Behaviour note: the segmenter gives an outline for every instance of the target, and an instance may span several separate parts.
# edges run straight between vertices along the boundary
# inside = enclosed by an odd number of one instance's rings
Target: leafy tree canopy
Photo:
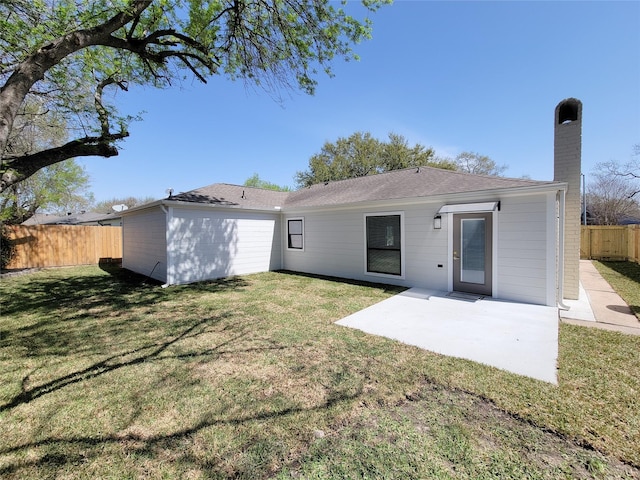
[[[20,224],[40,212],[60,213],[84,210],[92,203],[93,196],[89,191],[89,177],[84,168],[74,160],[70,159],[44,168],[22,182],[12,185],[0,194],[0,221],[9,224]]]
[[[73,158],[62,162],[45,167],[23,181],[10,186],[0,193],[0,221],[9,224],[20,224],[40,211],[55,212],[65,212],[86,209],[93,199],[89,189],[89,177],[85,170]],[[67,133],[65,120],[55,112],[48,110],[41,98],[34,98],[22,105],[19,115],[15,119],[13,128],[7,142],[7,151],[16,156],[27,156],[35,152],[48,149],[66,140]]]
[[[455,170],[455,164],[449,160],[436,160],[433,149],[417,144],[411,147],[402,135],[390,133],[388,141],[381,141],[373,137],[370,133],[357,132],[346,138],[342,137],[333,143],[329,142],[325,143],[320,152],[310,157],[308,170],[296,172],[295,181],[300,188],[322,182],[339,180],[375,174],[399,169],[422,166],[431,166],[448,169]]]
[[[125,205],[127,209],[147,203],[153,202],[155,199],[152,197],[141,197],[143,198],[129,196],[125,198],[114,198],[98,202],[93,205],[90,210],[93,212],[106,214],[110,213],[114,213],[114,206],[118,207],[122,205]]]
[[[122,117],[107,100],[106,94],[126,89],[132,84],[166,87],[178,82],[189,74],[204,82],[210,75],[224,75],[231,79],[244,79],[268,90],[297,87],[310,94],[314,92],[318,70],[331,74],[331,63],[336,57],[355,58],[352,45],[370,36],[371,26],[368,19],[359,20],[347,14],[340,4],[324,0],[4,0],[0,4],[0,192],[49,165],[74,157],[96,155],[106,157],[117,155],[117,142],[128,136],[127,125],[131,118]],[[16,119],[24,108],[25,103],[35,99],[41,104],[41,113],[52,112],[62,117],[75,138],[31,153],[17,153],[8,147]],[[390,0],[362,0],[363,5],[372,11]]]
[[[252,187],[270,190],[286,192],[291,191],[291,188],[287,186],[282,186],[269,182],[265,180],[261,179],[257,173],[255,173],[244,182],[244,186]]]

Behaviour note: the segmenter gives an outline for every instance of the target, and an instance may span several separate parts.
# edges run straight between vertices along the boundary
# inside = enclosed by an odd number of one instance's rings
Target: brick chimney
[[[580,231],[581,208],[580,191],[581,167],[581,141],[582,119],[582,102],[574,98],[569,98],[560,102],[555,110],[554,145],[554,180],[568,183],[565,201],[564,265],[564,277],[563,292],[566,299],[578,299],[579,287]]]

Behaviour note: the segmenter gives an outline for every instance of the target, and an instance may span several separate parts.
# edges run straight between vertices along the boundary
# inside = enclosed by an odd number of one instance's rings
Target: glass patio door
[[[457,291],[485,295],[492,295],[492,213],[476,213],[472,214],[454,214],[453,245],[453,266],[454,270],[453,289]]]

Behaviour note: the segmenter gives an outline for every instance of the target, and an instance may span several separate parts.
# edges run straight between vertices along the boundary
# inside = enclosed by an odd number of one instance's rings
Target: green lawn
[[[602,276],[625,301],[640,320],[640,264],[632,262],[601,262],[593,261],[593,264]]]
[[[332,322],[400,291],[392,287],[343,282],[330,279],[276,272],[163,289],[119,270],[105,271],[94,267],[49,270],[0,280],[0,478],[336,478],[640,478],[640,337],[568,325],[560,325],[559,387],[471,362],[445,357],[336,325]]]

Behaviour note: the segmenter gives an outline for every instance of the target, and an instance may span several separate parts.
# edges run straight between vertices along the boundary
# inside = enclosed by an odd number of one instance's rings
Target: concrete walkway
[[[560,317],[563,322],[579,325],[615,331],[635,335],[640,335],[640,322],[625,302],[604,279],[589,260],[580,260],[580,278],[581,286],[579,300],[575,301],[565,300],[565,304],[571,308],[566,311],[560,310]]]

